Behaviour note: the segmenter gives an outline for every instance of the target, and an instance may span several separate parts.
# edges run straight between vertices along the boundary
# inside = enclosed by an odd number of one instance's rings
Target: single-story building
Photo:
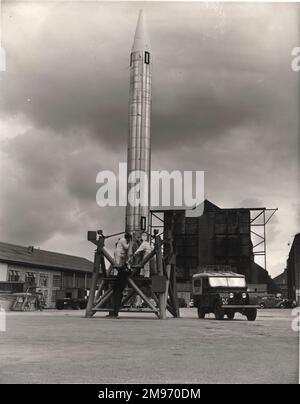
[[[90,285],[91,274],[93,269],[93,263],[85,258],[64,254],[42,250],[38,248],[22,246],[0,242],[0,292],[1,290],[1,282],[24,282],[24,285],[36,285],[43,292],[47,308],[55,308],[56,291],[65,288],[80,288],[89,289]]]

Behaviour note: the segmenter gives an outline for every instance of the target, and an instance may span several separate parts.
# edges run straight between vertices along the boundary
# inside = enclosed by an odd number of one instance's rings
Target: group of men
[[[114,255],[115,263],[117,268],[113,268],[116,279],[114,284],[113,303],[113,311],[109,313],[108,317],[115,318],[119,318],[119,311],[121,306],[123,295],[123,291],[126,286],[129,273],[128,265],[137,257],[140,257],[140,262],[151,252],[153,248],[148,240],[148,236],[147,233],[142,233],[141,237],[140,244],[136,250],[130,256],[131,240],[131,235],[125,232],[125,235],[117,241]],[[140,275],[146,278],[150,278],[150,263],[149,261],[142,267]],[[139,301],[142,299],[138,299]]]

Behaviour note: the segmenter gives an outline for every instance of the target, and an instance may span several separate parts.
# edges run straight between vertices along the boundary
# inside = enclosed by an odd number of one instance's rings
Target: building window
[[[145,63],[148,64],[150,63],[150,53],[149,52],[145,52]]]
[[[20,272],[18,271],[13,270],[9,270],[8,273],[8,281],[13,282],[18,282],[20,279]]]
[[[133,53],[131,53],[130,56],[130,68],[132,66],[133,60]]]
[[[59,275],[53,275],[53,287],[57,288],[61,288],[61,276]]]
[[[27,283],[31,285],[34,285],[35,283],[35,274],[32,272],[26,272],[25,277],[25,283]]]
[[[49,282],[49,278],[48,274],[40,274],[39,286],[42,287],[48,287]]]

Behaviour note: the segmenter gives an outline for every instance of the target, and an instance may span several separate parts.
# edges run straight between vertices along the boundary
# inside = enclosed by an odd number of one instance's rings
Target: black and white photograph
[[[129,401],[161,399],[205,399],[206,384],[299,384],[300,266],[300,2],[224,1],[0,0],[0,384],[92,385],[87,399]]]

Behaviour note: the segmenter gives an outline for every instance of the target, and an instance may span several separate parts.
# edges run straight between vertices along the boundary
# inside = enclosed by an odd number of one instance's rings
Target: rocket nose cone
[[[145,51],[150,51],[150,42],[147,27],[146,21],[144,15],[143,10],[140,10],[134,38],[134,40],[132,48],[132,52],[137,51],[142,51],[147,50]]]

